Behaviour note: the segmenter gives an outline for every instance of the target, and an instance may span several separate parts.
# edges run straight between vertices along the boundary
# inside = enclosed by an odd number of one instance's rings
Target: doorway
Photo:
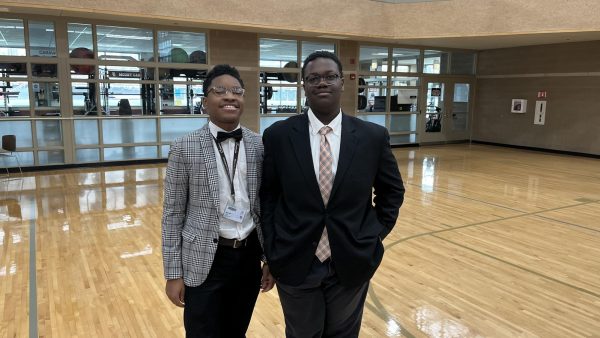
[[[473,91],[473,80],[466,78],[454,79],[427,79],[423,82],[422,93],[422,97],[423,107],[420,111],[419,128],[419,143],[442,143],[446,142],[468,140],[469,136]]]

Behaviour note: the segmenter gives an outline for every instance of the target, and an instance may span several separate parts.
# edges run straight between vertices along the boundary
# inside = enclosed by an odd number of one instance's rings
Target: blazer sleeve
[[[399,209],[403,203],[405,190],[395,157],[392,153],[387,130],[384,130],[381,145],[382,149],[377,172],[374,184],[374,201],[377,218],[384,228],[379,236],[383,239],[389,234],[395,225],[399,214]]]
[[[181,278],[183,277],[183,271],[181,258],[182,250],[182,231],[186,216],[186,211],[188,196],[188,174],[184,157],[182,153],[181,144],[181,140],[177,140],[171,146],[164,184],[164,197],[162,221],[162,248],[164,271],[164,275],[167,280]]]
[[[274,236],[274,230],[273,217],[277,201],[281,193],[281,187],[278,179],[275,156],[276,150],[273,148],[277,145],[277,141],[272,132],[272,128],[267,128],[263,134],[264,156],[262,181],[260,191],[261,215],[261,223],[264,240],[264,251],[267,262],[269,258],[270,244]]]

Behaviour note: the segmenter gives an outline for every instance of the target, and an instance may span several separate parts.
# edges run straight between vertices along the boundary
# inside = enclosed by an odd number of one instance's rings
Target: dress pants
[[[261,274],[261,253],[255,231],[253,232],[247,247],[235,248],[224,246],[218,246],[212,267],[205,282],[197,287],[185,287],[185,293],[184,324],[187,338],[194,338],[198,337],[207,338],[229,337],[233,338],[244,337],[249,325],[255,303],[260,289]]]
[[[305,280],[299,286],[291,286],[277,282],[277,287],[284,314],[286,326],[286,337],[290,338],[327,337],[358,337],[361,325],[364,304],[368,288],[369,281],[364,282],[361,286],[347,288],[341,285],[335,272],[334,265],[329,259],[322,263],[315,257],[309,273]]]

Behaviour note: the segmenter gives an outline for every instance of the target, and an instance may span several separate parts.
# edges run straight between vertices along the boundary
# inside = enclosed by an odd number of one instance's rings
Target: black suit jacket
[[[302,114],[276,123],[264,131],[263,138],[265,152],[261,192],[262,222],[265,254],[273,276],[282,283],[296,285],[302,283],[309,271],[314,258],[316,247],[325,225],[328,231],[333,263],[341,283],[348,286],[358,285],[370,279],[379,265],[383,255],[383,246],[381,241],[394,227],[404,195],[404,188],[398,166],[389,146],[389,136],[385,128],[344,114],[342,118],[342,130],[339,159],[331,194],[327,207],[323,203],[313,165],[310,144],[308,115]]]

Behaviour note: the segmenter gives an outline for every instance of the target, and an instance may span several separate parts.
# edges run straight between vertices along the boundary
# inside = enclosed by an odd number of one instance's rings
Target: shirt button
[[[317,242],[312,242],[312,245],[316,247],[318,244]]]
[[[213,243],[218,243],[218,238],[214,238],[213,241]]]

